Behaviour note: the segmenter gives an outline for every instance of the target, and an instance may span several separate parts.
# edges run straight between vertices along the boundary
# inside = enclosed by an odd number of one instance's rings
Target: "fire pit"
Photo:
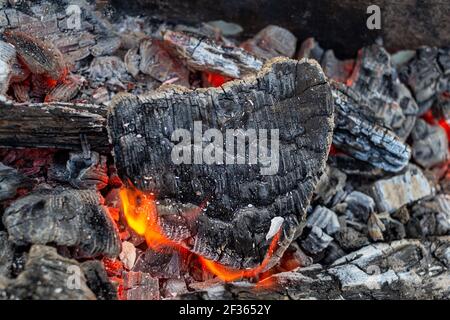
[[[253,14],[256,1],[227,1],[218,1],[215,9],[198,0],[186,7],[185,1],[138,1],[127,7],[120,1],[0,1],[0,217],[0,299],[99,299],[103,300],[216,299],[450,299],[450,175],[449,162],[450,110],[450,53],[448,33],[434,30],[436,20],[430,21],[419,15],[416,24],[428,26],[396,42],[397,36],[405,27],[394,13],[410,7],[380,2],[388,28],[370,31],[366,25],[368,3],[361,1],[292,4],[300,13],[288,16],[285,5],[263,4],[258,17]],[[444,4],[425,8],[424,14],[447,9]],[[326,12],[336,12],[336,19],[349,22],[336,26]],[[312,17],[323,17],[320,27]],[[349,26],[359,31],[349,35]]]

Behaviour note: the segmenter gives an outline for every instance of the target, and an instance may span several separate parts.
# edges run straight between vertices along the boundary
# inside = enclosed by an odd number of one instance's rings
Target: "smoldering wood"
[[[368,218],[369,218],[370,214],[376,211],[376,206],[375,202],[372,197],[362,192],[358,191],[353,191],[348,194],[345,198],[343,203],[344,207],[343,211],[349,219],[353,220],[357,220],[361,222],[367,222]]]
[[[100,106],[75,103],[62,103],[58,102],[48,103],[15,103],[2,101],[0,104],[0,146],[19,148],[23,147],[40,148],[53,148],[75,150],[81,150],[81,134],[86,138],[91,149],[102,152],[107,152],[109,149],[109,143],[106,128],[106,110]]]
[[[357,93],[350,88],[333,81],[332,90],[336,112],[336,125],[333,137],[333,144],[338,148],[348,154],[360,160],[365,161],[376,167],[389,172],[397,172],[403,169],[409,162],[411,151],[408,145],[400,140],[396,134],[388,129],[377,123],[375,115],[370,110],[367,106],[367,102]]]
[[[15,279],[9,279],[0,277],[0,299],[15,300],[17,299],[24,300],[95,300],[96,296],[90,289],[87,284],[85,277],[78,262],[58,255],[55,248],[39,245],[33,245],[30,250],[28,258],[24,270]],[[72,278],[76,272],[79,280],[79,288]]]
[[[449,151],[448,144],[449,144],[446,132],[441,126],[428,124],[422,119],[418,119],[411,135],[412,141],[412,155],[415,161],[424,168],[430,168],[439,164],[441,164],[449,158]]]
[[[314,299],[344,299],[348,300],[375,299],[448,299],[450,295],[448,280],[450,276],[450,237],[446,236],[423,240],[410,239],[369,245],[337,260],[329,267],[318,265],[314,265],[294,271],[275,274],[258,285],[246,282],[220,283],[205,289],[181,295],[180,299],[234,299],[238,300],[247,299],[293,300]],[[264,287],[265,282],[272,284]]]
[[[0,71],[1,69],[0,76],[0,94],[5,94],[8,89],[11,78],[13,74],[12,65],[16,58],[16,51],[14,47],[10,44],[0,40]]]
[[[185,33],[167,30],[163,35],[164,44],[170,51],[174,55],[186,63],[191,69],[216,73],[233,78],[241,78],[246,75],[254,73],[260,70],[264,63],[258,58],[247,52],[241,48],[222,45],[206,38],[197,38]]]
[[[340,226],[338,218],[335,212],[325,207],[317,206],[311,214],[307,219],[306,226],[311,228],[315,226],[325,231],[329,235],[333,234],[340,230]]]
[[[190,204],[201,207],[206,199],[208,204],[187,236],[192,238],[188,247],[196,253],[229,266],[248,267],[259,265],[266,254],[269,242],[265,237],[273,217],[280,216],[284,218],[282,235],[272,260],[276,261],[298,231],[300,218],[304,215],[310,196],[324,168],[330,143],[333,120],[333,111],[329,87],[319,65],[312,61],[304,60],[298,62],[279,58],[271,62],[256,76],[249,77],[242,81],[233,81],[221,87],[190,91],[171,86],[145,96],[119,95],[114,99],[109,117],[109,130],[113,142],[116,165],[122,177],[131,179],[138,189],[156,192],[160,199],[170,198],[178,202]],[[193,121],[202,120],[204,128],[216,128],[223,132],[227,129],[240,128],[244,130],[251,128],[280,129],[280,169],[275,176],[263,176],[258,173],[262,165],[175,165],[171,159],[171,135],[175,129],[184,128],[193,132]]]
[[[108,215],[107,208],[101,205],[99,197],[95,191],[89,190],[80,190],[57,187],[58,188],[36,190],[26,196],[14,201],[5,211],[3,215],[3,222],[8,232],[10,240],[17,245],[53,243],[60,246],[67,246],[76,249],[76,256],[83,257],[89,257],[103,255],[110,257],[116,257],[120,252],[120,241],[118,232],[113,222]]]
[[[333,238],[322,230],[319,226],[314,225],[305,239],[300,242],[301,247],[305,250],[307,254],[317,254],[321,252],[327,248],[329,244],[333,241]]]
[[[26,176],[19,172],[15,169],[11,167],[6,166],[0,162],[0,201],[13,198],[15,197],[18,189],[21,188],[29,188],[31,181]]]

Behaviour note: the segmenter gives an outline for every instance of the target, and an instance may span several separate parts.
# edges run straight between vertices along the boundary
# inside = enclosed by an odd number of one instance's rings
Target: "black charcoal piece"
[[[184,61],[186,65],[195,70],[205,71],[224,75],[233,78],[240,78],[246,75],[259,71],[263,66],[263,61],[241,48],[228,46],[224,46],[206,38],[198,38],[185,33],[167,30],[163,35],[164,45],[170,49],[171,54]]]
[[[32,245],[24,270],[14,279],[4,279],[0,278],[0,299],[23,300],[95,300],[96,296],[89,288],[86,283],[86,279],[80,265],[74,260],[68,259],[58,255],[55,248],[39,245]]]
[[[402,140],[406,140],[414,125],[418,111],[418,107],[407,87],[400,82],[396,70],[392,64],[390,55],[384,48],[378,45],[371,45],[360,50],[356,64],[351,77],[348,82],[353,89],[370,102],[367,106],[382,120],[384,126],[395,132]]]
[[[101,254],[115,258],[120,252],[120,242],[118,232],[105,207],[99,204],[99,196],[95,191],[60,188],[55,188],[50,190],[38,190],[13,202],[5,211],[3,218],[3,222],[8,232],[10,240],[18,245],[35,244],[47,244],[52,243],[62,246],[74,247],[80,250],[79,256],[95,256]]]
[[[262,59],[269,59],[281,56],[292,58],[295,54],[297,39],[290,31],[281,27],[273,25],[269,25],[256,34],[252,39],[248,40],[241,45],[242,47],[256,56]]]
[[[191,239],[189,246],[192,251],[229,266],[240,267],[256,266],[263,260],[270,242],[266,237],[273,218],[279,216],[284,219],[283,230],[274,258],[274,263],[289,244],[296,233],[318,179],[324,170],[330,144],[333,124],[333,110],[329,86],[318,64],[311,60],[296,61],[278,57],[270,62],[255,76],[227,83],[221,87],[192,91],[170,86],[145,96],[119,95],[113,100],[109,117],[109,130],[113,145],[116,165],[122,178],[129,179],[140,189],[154,192],[161,199],[168,199],[200,207],[206,205],[190,231]],[[189,134],[193,134],[194,121],[202,121],[202,129],[216,128],[225,135],[227,129],[256,129],[279,130],[279,168],[270,175],[261,174],[264,164],[249,165],[245,164],[175,164],[170,156],[175,143],[170,140],[175,129],[186,129]]]
[[[65,158],[63,153],[57,154],[54,158],[52,165],[49,169],[49,177],[54,180],[68,183],[72,186],[79,189],[102,189],[106,187],[109,179],[107,169],[107,160],[105,156],[93,151],[88,151],[78,153],[70,152],[67,159]]]
[[[82,262],[81,267],[85,276],[87,285],[96,296],[97,300],[115,300],[118,298],[116,289],[112,283],[109,280],[103,264],[100,261],[94,260]]]
[[[401,170],[408,164],[411,153],[409,146],[403,142],[395,133],[381,125],[377,120],[376,115],[371,111],[365,98],[364,98],[355,91],[345,85],[334,82],[332,84],[332,90],[336,112],[336,126],[333,137],[333,144],[341,150],[357,159],[367,162],[376,167],[389,172],[397,172]]]
[[[0,201],[13,198],[16,194],[18,188],[22,188],[29,187],[31,181],[27,177],[20,173],[16,169],[6,166],[0,162]]]
[[[412,155],[414,160],[420,165],[425,168],[430,168],[446,161],[449,157],[448,139],[445,131],[441,126],[428,124],[422,119],[418,119],[411,134],[413,143],[412,146]]]

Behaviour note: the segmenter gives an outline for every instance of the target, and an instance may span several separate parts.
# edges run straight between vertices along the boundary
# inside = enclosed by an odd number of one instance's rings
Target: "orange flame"
[[[171,247],[182,252],[186,252],[186,248],[181,244],[170,239],[165,235],[159,224],[159,218],[156,205],[156,195],[149,193],[145,193],[135,188],[121,188],[119,193],[125,218],[130,228],[140,235],[145,237],[148,246],[156,251],[164,247]],[[259,266],[249,269],[238,269],[230,268],[213,261],[200,256],[198,257],[203,269],[215,275],[223,281],[233,281],[238,279],[255,277],[265,270],[278,244],[281,232],[281,229],[273,238],[263,261]]]

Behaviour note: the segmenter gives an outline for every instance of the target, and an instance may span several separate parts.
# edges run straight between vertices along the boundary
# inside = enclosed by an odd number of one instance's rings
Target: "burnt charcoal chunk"
[[[430,47],[421,47],[416,52],[416,56],[408,64],[401,68],[400,73],[400,77],[411,89],[420,107],[420,115],[427,111],[445,90],[449,80],[449,74],[448,70],[450,65],[448,57],[450,56],[450,50],[445,48],[441,49]]]
[[[121,294],[121,299],[128,300],[160,300],[159,283],[158,279],[153,277],[146,273],[138,272],[126,272],[123,278],[123,290]]]
[[[262,262],[271,240],[265,238],[274,217],[284,218],[283,231],[275,257],[279,256],[290,243],[299,226],[299,221],[305,213],[310,197],[324,168],[330,145],[333,125],[333,108],[329,86],[318,64],[311,60],[296,61],[283,58],[277,58],[268,63],[259,74],[241,80],[229,82],[221,87],[190,91],[170,86],[144,96],[119,95],[114,98],[108,119],[116,163],[119,173],[125,180],[130,179],[138,189],[154,192],[161,199],[168,199],[201,207],[208,201],[196,223],[189,233],[192,237],[187,245],[196,253],[229,266],[240,267],[255,266]],[[260,174],[268,163],[246,164],[174,164],[171,154],[174,143],[170,139],[176,129],[185,129],[192,135],[194,131],[194,121],[203,121],[200,130],[213,128],[217,129],[225,136],[226,130],[279,129],[279,168],[271,175]],[[246,154],[244,163],[250,163]],[[221,146],[226,151],[225,141]],[[202,148],[208,144],[203,140]]]
[[[132,270],[134,271],[147,273],[154,277],[161,278],[177,278],[181,275],[180,271],[180,267],[182,263],[180,254],[176,251],[169,248],[162,250],[155,251],[150,248],[143,253],[139,256]]]
[[[375,182],[371,188],[372,195],[377,205],[379,212],[385,212],[392,213],[400,208],[404,205],[410,204],[432,194],[433,190],[429,182],[421,170],[417,166],[410,164],[404,173],[393,177],[379,180]]]
[[[194,70],[204,71],[216,73],[233,78],[240,78],[246,75],[259,71],[263,66],[263,62],[258,58],[247,52],[241,48],[228,46],[224,46],[206,38],[197,38],[186,33],[168,30],[164,33],[163,38],[165,47],[169,48],[170,53],[185,62],[187,66]]]
[[[14,261],[14,246],[8,239],[8,235],[5,231],[0,231],[0,276],[9,277],[11,273],[12,265]]]
[[[383,122],[384,126],[395,132],[402,140],[406,140],[414,125],[418,111],[418,106],[406,86],[401,83],[398,77],[396,69],[392,65],[390,55],[385,49],[378,45],[373,45],[360,50],[356,64],[351,77],[348,82],[352,88],[371,102],[367,105]]]
[[[6,166],[0,162],[0,201],[13,198],[17,194],[17,188],[28,187],[30,182],[27,177],[20,173],[16,169]]]
[[[60,188],[55,188],[51,190],[38,190],[13,202],[5,211],[3,218],[3,222],[8,232],[11,241],[18,245],[33,244],[45,244],[52,243],[62,246],[76,247],[80,250],[79,255],[84,256],[93,256],[101,254],[113,257],[117,256],[120,251],[119,235],[113,222],[108,215],[107,208],[99,204],[99,197],[96,192],[88,190],[79,190]]]
[[[168,52],[164,49],[162,41],[154,39],[148,39],[142,41],[140,44],[140,60],[139,69],[142,73],[147,74],[159,81],[162,82],[175,79],[173,83],[187,87],[189,87],[189,70],[179,62],[171,57]]]
[[[251,39],[243,43],[241,47],[252,53],[256,56],[263,59],[270,59],[276,57],[282,56],[290,58],[294,57],[297,42],[297,38],[288,30],[278,26],[270,25],[263,29]]]
[[[407,235],[411,237],[423,237],[439,235],[450,235],[450,195],[442,194],[430,199],[424,199],[413,205],[410,211],[411,213],[411,217],[406,226]]]
[[[403,142],[396,134],[379,123],[375,114],[369,109],[367,100],[353,90],[345,85],[333,82],[332,89],[334,101],[336,109],[336,126],[333,137],[333,143],[336,147],[355,158],[367,162],[376,167],[389,172],[396,172],[400,171],[408,164],[411,153],[409,146]]]
[[[87,285],[93,292],[98,300],[115,300],[118,298],[116,289],[113,285],[109,280],[107,274],[103,265],[100,261],[93,260],[91,261],[87,261],[81,264],[81,267],[85,276]]]
[[[41,300],[95,300],[95,295],[89,288],[86,283],[86,279],[80,266],[75,260],[68,259],[58,255],[55,248],[39,245],[35,245],[31,247],[28,259],[25,266],[25,270],[18,275],[18,277],[12,280],[6,279],[4,282],[0,277],[0,299]]]
[[[446,132],[441,126],[428,124],[422,119],[418,119],[411,135],[413,141],[412,148],[412,155],[415,161],[424,168],[430,168],[439,164],[442,163],[449,158],[448,149],[448,140]]]
[[[68,154],[68,159],[64,158],[65,154],[57,154],[49,171],[49,177],[53,180],[69,183],[72,186],[79,189],[102,189],[107,186],[109,180],[107,170],[106,157],[101,155],[96,152],[86,152],[78,153],[72,152]]]

